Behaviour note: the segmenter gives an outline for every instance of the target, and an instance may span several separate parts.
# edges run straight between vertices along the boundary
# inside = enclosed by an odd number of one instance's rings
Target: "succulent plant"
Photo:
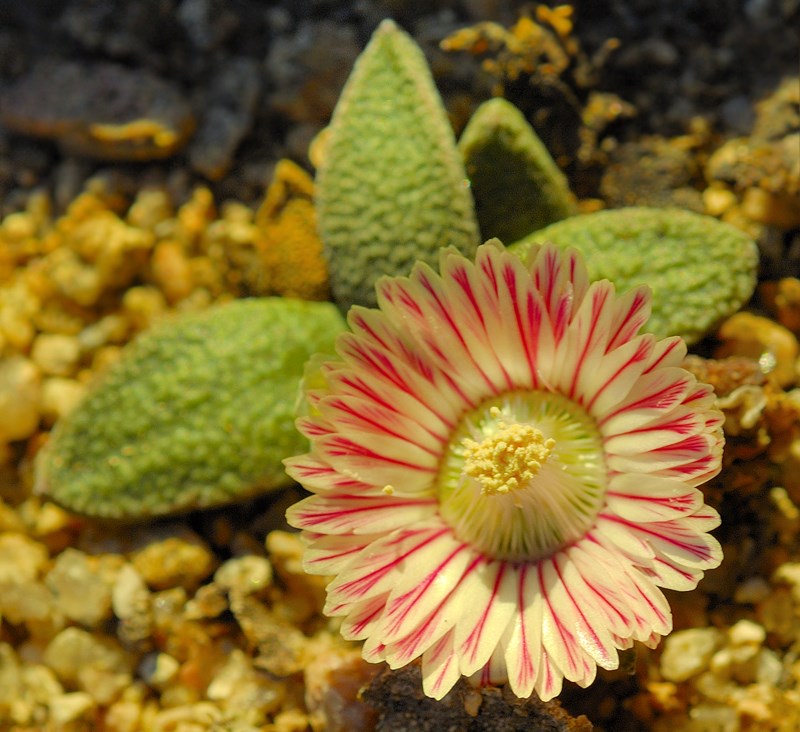
[[[374,282],[383,274],[406,274],[417,260],[435,264],[440,247],[453,246],[466,255],[472,255],[480,241],[473,203],[453,132],[421,51],[409,35],[388,19],[381,24],[356,63],[334,112],[318,177],[317,201],[320,229],[327,256],[334,299],[344,310],[353,304],[375,305]]]
[[[712,217],[674,208],[629,207],[574,216],[539,230],[510,246],[511,251],[524,258],[533,244],[550,241],[563,248],[575,247],[585,256],[590,279],[610,279],[620,291],[642,284],[648,284],[653,290],[652,313],[643,329],[658,336],[681,335],[690,345],[706,335],[719,321],[737,311],[751,296],[755,288],[758,259],[757,245],[743,232]]]
[[[305,448],[306,441],[294,428],[294,406],[306,359],[315,351],[332,351],[335,338],[346,326],[334,304],[278,298],[255,298],[214,306],[203,312],[178,316],[147,331],[127,346],[121,358],[98,381],[83,401],[57,424],[36,462],[36,489],[72,511],[95,517],[131,520],[221,504],[290,484],[280,460]]]
[[[575,201],[566,179],[533,129],[522,114],[513,104],[502,98],[494,98],[482,104],[473,115],[458,142],[470,183],[481,233],[484,238],[496,237],[505,242],[512,242],[547,225],[577,213]]]

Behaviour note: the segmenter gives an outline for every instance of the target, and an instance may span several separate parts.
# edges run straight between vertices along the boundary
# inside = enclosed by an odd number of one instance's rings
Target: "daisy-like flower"
[[[309,543],[304,559],[306,571],[336,576],[327,588],[326,614],[341,617],[344,638],[363,641],[364,658],[397,668],[421,656],[424,691],[438,700],[464,675],[482,683],[508,682],[518,697],[559,695],[564,677],[585,687],[594,680],[597,667],[617,668],[619,651],[639,641],[652,646],[672,629],[671,611],[659,587],[688,591],[723,558],[719,543],[706,532],[720,524],[717,512],[705,505],[698,486],[719,472],[723,442],[720,412],[714,408],[712,390],[679,367],[686,350],[681,339],[636,334],[649,317],[650,290],[644,286],[618,297],[609,281],[589,282],[580,254],[547,246],[534,250],[527,264],[492,241],[479,248],[474,264],[452,250],[441,253],[440,274],[419,263],[409,277],[384,278],[377,284],[378,309],[353,308],[348,315],[351,332],[339,337],[338,359],[321,365],[318,388],[307,391],[308,414],[297,421],[312,446],[309,453],[287,460],[287,472],[314,494],[288,510],[289,523],[304,530]]]

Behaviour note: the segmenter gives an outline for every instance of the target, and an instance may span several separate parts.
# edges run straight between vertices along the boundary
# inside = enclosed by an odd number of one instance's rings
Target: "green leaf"
[[[409,35],[387,20],[382,23],[357,61],[335,109],[318,178],[317,200],[319,223],[329,267],[333,297],[344,310],[354,304],[375,305],[374,283],[380,275],[406,275],[418,259],[434,265],[440,247],[453,246],[467,256],[473,256],[479,241],[473,203],[452,130],[422,52]]]
[[[576,204],[566,179],[533,129],[519,110],[505,99],[495,98],[483,103],[472,116],[458,143],[471,184],[481,233],[484,238],[496,237],[507,243],[513,242],[534,231],[576,213]]]
[[[345,329],[344,320],[334,304],[278,298],[256,298],[215,306],[203,312],[178,316],[140,335],[70,414],[59,420],[36,462],[36,489],[71,510],[90,516],[129,520],[218,505],[290,484],[281,462],[284,457],[304,451],[308,443],[294,428],[296,394],[308,357],[317,350],[332,351],[336,335]]]
[[[714,218],[679,209],[668,208],[631,207],[603,211],[572,217],[551,225],[510,246],[511,251],[524,258],[533,244],[550,241],[561,247],[576,247],[584,256],[592,280],[609,279],[620,292],[641,284],[649,285],[653,291],[652,314],[644,329],[661,337],[680,334],[690,345],[711,331],[718,322],[740,309],[749,299],[755,288],[758,263],[758,251],[755,242],[739,230]]]

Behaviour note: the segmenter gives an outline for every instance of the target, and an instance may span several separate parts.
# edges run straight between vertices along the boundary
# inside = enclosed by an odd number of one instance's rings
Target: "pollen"
[[[464,456],[463,473],[480,482],[482,495],[499,495],[511,493],[527,486],[532,478],[536,476],[556,445],[555,439],[545,437],[540,430],[529,424],[507,424],[501,421],[497,423],[498,429],[480,442],[467,438],[463,438]]]

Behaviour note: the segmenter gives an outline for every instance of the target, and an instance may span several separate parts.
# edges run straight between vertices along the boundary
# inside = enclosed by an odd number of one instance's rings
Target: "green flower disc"
[[[718,322],[740,309],[749,299],[755,288],[758,263],[758,251],[755,242],[741,231],[712,217],[672,208],[632,207],[601,211],[569,218],[537,231],[509,247],[510,251],[524,258],[533,244],[549,241],[561,247],[575,247],[584,255],[591,280],[609,279],[620,292],[641,284],[648,284],[653,291],[652,314],[644,329],[660,337],[680,334],[690,345],[711,331]]]
[[[36,462],[36,489],[72,511],[95,517],[132,520],[218,505],[290,484],[281,459],[307,449],[306,440],[294,428],[294,407],[306,360],[317,351],[333,352],[335,336],[346,328],[344,321],[334,304],[277,298],[256,298],[236,301],[165,321],[128,344],[121,358],[97,382],[80,404],[57,424]]]
[[[452,129],[423,54],[411,37],[388,19],[381,24],[358,59],[334,111],[323,160],[318,173],[316,200],[320,231],[328,263],[333,298],[344,311],[354,304],[375,305],[374,283],[382,275],[406,275],[418,259],[436,265],[439,248],[451,246],[472,257],[479,242],[478,228],[467,180]]]

